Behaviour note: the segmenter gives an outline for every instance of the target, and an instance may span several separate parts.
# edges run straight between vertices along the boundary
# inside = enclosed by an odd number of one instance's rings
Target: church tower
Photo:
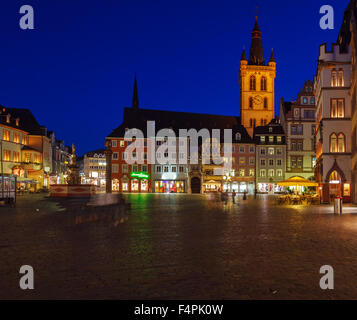
[[[254,127],[258,126],[267,125],[274,117],[275,82],[276,72],[276,64],[273,51],[272,51],[270,59],[266,66],[262,43],[261,32],[258,25],[257,17],[255,17],[255,24],[252,33],[252,38],[249,56],[249,60],[247,60],[245,49],[243,49],[240,65],[239,79],[240,91],[240,105],[241,123],[247,130],[250,135],[253,136]]]

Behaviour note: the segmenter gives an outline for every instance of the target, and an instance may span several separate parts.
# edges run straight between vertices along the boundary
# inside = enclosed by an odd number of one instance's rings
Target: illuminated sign
[[[131,172],[130,176],[133,178],[146,179],[150,178],[149,177],[149,174],[145,172]]]

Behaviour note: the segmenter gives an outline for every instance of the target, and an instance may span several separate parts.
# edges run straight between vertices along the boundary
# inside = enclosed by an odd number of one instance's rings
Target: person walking
[[[232,199],[234,205],[235,203],[236,193],[233,189],[232,195]]]

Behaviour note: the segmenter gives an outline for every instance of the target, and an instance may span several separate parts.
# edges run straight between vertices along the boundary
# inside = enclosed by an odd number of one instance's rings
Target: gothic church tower
[[[273,52],[267,65],[265,63],[261,34],[258,24],[257,17],[255,17],[255,25],[252,34],[252,38],[248,61],[246,57],[245,48],[243,51],[240,66],[239,78],[240,92],[240,103],[241,123],[247,130],[250,135],[253,136],[254,127],[258,126],[267,125],[274,117],[275,80],[276,74],[276,64]]]

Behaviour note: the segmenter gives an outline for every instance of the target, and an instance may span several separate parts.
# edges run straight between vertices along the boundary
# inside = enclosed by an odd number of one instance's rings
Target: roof
[[[258,65],[263,66],[265,65],[265,61],[263,48],[261,34],[262,34],[259,28],[257,20],[257,16],[256,18],[254,28],[252,32],[252,39],[251,43],[249,60],[248,64],[251,65]]]
[[[124,137],[126,128],[136,128],[142,130],[145,136],[147,129],[147,121],[155,121],[155,128],[156,132],[161,129],[167,128],[172,129],[177,136],[180,129],[195,129],[198,131],[203,128],[206,128],[210,130],[215,129],[228,129],[245,130],[240,124],[240,117],[236,116],[228,116],[208,114],[192,113],[162,110],[140,109],[124,108],[124,112],[123,123],[109,134],[107,138],[114,137]]]
[[[99,154],[104,155],[104,153],[105,149],[97,149],[99,150],[91,151],[86,153],[85,156],[89,157],[93,157],[95,154]]]
[[[20,124],[19,124],[21,129],[28,132],[29,133],[35,135],[46,135],[46,128],[40,125],[39,124],[36,119],[32,113],[29,109],[15,108],[5,108],[5,113],[10,113],[11,117],[20,119]]]

